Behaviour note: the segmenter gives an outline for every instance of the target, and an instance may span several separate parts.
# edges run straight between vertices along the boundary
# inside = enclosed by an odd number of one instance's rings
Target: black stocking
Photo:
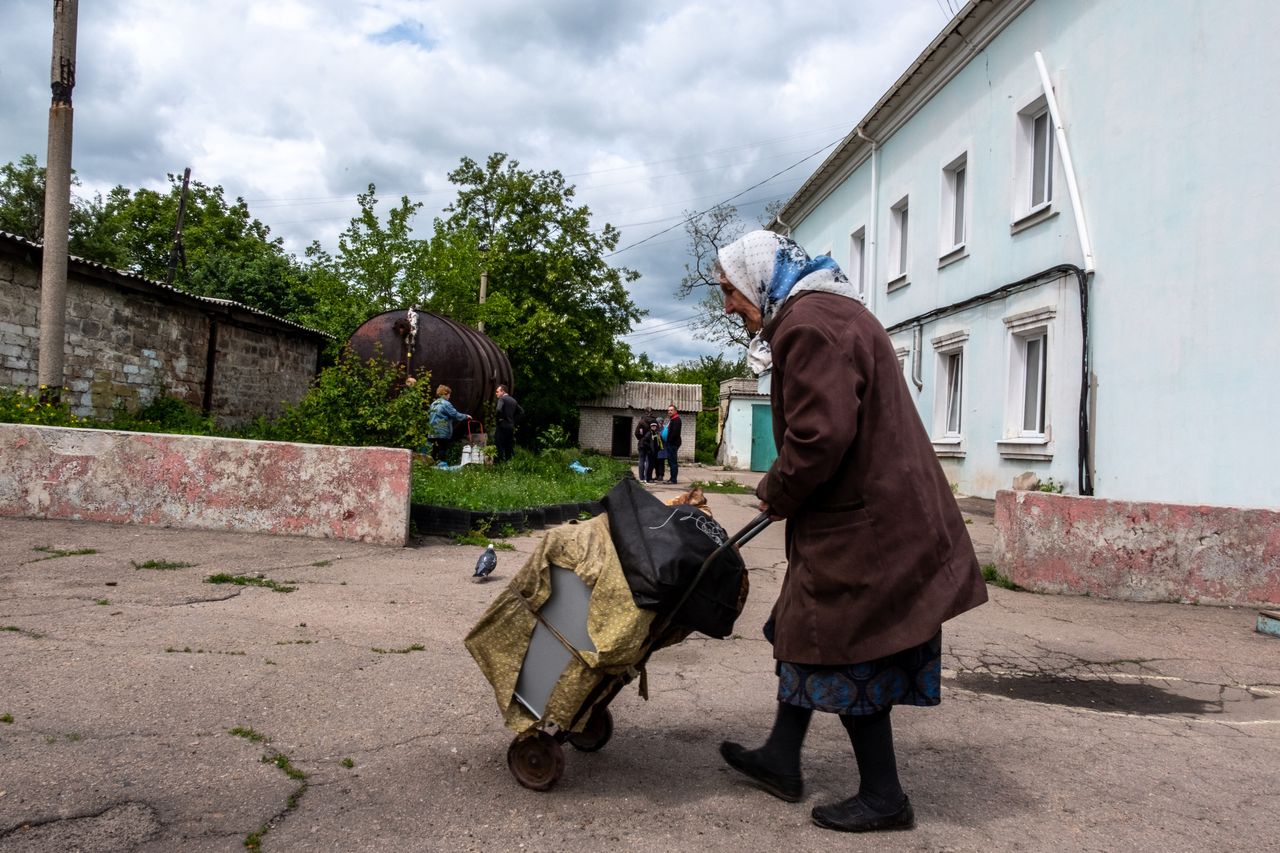
[[[860,776],[860,784],[857,796],[866,805],[878,813],[887,814],[899,809],[905,797],[898,777],[890,716],[891,707],[870,715],[839,715],[851,740]]]
[[[801,749],[813,710],[779,701],[774,727],[764,745],[755,751],[757,755],[767,767],[777,773],[785,775],[798,775],[800,771],[800,759]]]

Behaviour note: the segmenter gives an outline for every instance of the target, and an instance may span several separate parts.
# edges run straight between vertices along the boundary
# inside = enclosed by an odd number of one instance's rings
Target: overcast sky
[[[950,20],[949,0],[616,0],[225,0],[191,3],[168,0],[82,0],[79,13],[73,165],[88,192],[114,186],[166,188],[166,174],[191,166],[194,178],[246,199],[252,212],[298,253],[315,238],[331,249],[356,209],[355,195],[373,181],[384,210],[403,193],[425,205],[415,220],[417,235],[428,236],[432,219],[455,196],[446,176],[464,155],[480,160],[503,150],[525,168],[561,170],[600,223],[619,226],[624,248],[820,152],[736,202],[754,217],[768,200],[787,198]],[[53,0],[5,0],[0,15],[0,164],[30,152],[45,164]],[[641,272],[632,298],[649,313],[628,341],[664,364],[717,350],[685,328],[695,306],[674,296],[687,256],[687,237],[680,227],[610,259]]]

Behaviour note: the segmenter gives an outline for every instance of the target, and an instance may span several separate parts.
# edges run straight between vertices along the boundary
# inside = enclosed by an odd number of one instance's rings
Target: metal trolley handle
[[[745,544],[770,525],[771,519],[768,512],[762,512],[708,556],[703,562],[693,580],[675,605],[670,611],[662,623],[658,633],[666,630],[677,612],[681,609],[701,581],[708,569],[727,549]]]

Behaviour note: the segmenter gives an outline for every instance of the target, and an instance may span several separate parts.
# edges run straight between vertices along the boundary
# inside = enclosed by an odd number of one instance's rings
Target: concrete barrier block
[[[204,437],[0,424],[0,516],[98,521],[343,539],[402,546],[407,541],[410,494],[410,451],[401,449],[342,447]]]
[[[1080,594],[1143,601],[1176,601],[1221,604],[1280,604],[1280,513],[1272,510],[1111,500],[1036,492],[1001,491],[996,495],[995,550],[998,570],[1021,586],[1035,591]]]

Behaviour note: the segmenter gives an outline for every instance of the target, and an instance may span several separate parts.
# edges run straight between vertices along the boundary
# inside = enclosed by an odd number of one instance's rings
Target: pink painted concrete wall
[[[1025,588],[1042,592],[1081,594],[1141,601],[1178,601],[1218,604],[1280,603],[1280,512],[1270,510],[1120,501],[1023,491],[997,492],[995,550],[998,570]]]
[[[407,541],[410,494],[410,452],[402,449],[339,447],[232,439],[0,424],[0,516],[80,520],[333,538],[402,546]]]

